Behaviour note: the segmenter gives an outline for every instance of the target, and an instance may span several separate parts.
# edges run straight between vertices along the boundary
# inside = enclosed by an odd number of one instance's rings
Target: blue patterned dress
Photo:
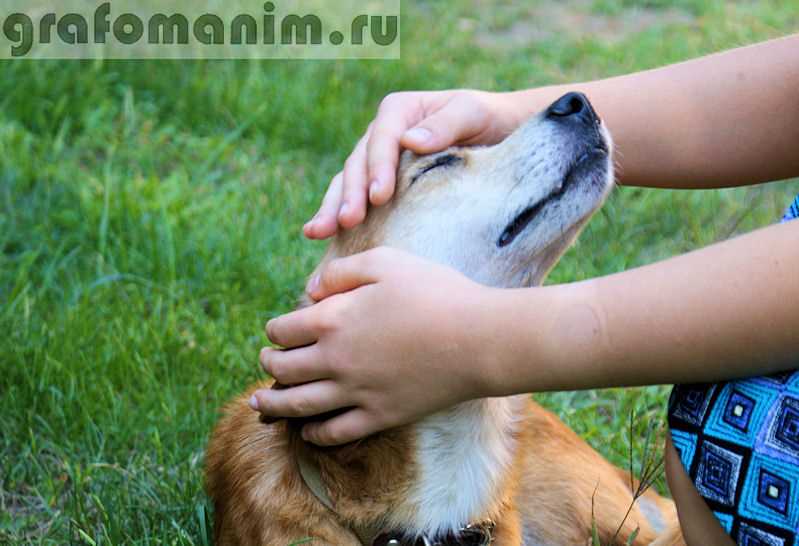
[[[729,535],[741,546],[799,546],[799,370],[770,376],[717,384],[683,385],[674,387],[669,404],[669,424],[673,443],[694,485]],[[784,222],[799,218],[799,196],[785,214]]]
[[[799,218],[799,195],[788,210],[783,218],[783,222],[786,222],[795,219]]]

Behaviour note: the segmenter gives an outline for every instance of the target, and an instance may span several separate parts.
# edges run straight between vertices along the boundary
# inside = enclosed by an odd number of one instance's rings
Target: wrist
[[[511,291],[478,285],[474,293],[473,304],[463,316],[468,323],[462,330],[468,337],[467,354],[469,375],[468,379],[473,391],[473,398],[484,398],[508,395],[506,384],[509,379],[506,363],[513,357],[507,341],[513,338],[513,333],[509,331],[506,321],[512,302],[508,295]]]
[[[523,393],[590,388],[602,381],[601,362],[605,344],[605,328],[595,284],[590,282],[515,290],[492,290],[486,303],[484,337],[477,359],[478,379],[483,396],[505,396]]]
[[[509,92],[481,92],[491,114],[492,124],[491,132],[493,141],[499,142],[503,140],[518,128],[533,115],[544,109],[548,104],[531,103],[527,95],[530,91],[513,91]]]
[[[504,136],[508,135],[514,131],[524,123],[529,117],[542,109],[535,105],[531,105],[526,96],[527,91],[515,91],[511,92],[504,92],[492,93],[494,115],[494,119],[498,120],[496,128],[496,132]]]
[[[506,289],[486,288],[480,303],[479,315],[481,319],[478,336],[478,346],[475,351],[475,380],[482,397],[494,397],[509,396],[532,391],[530,385],[539,383],[532,375],[542,374],[547,365],[549,349],[543,350],[546,340],[542,326],[552,307],[557,304],[557,295],[543,288],[521,289]]]
[[[562,85],[550,85],[499,94],[503,96],[503,105],[507,113],[505,117],[511,120],[513,129],[524,123],[529,117],[545,110],[555,101],[566,93],[572,91],[581,91],[591,96],[590,90],[594,85],[590,83],[573,83]]]

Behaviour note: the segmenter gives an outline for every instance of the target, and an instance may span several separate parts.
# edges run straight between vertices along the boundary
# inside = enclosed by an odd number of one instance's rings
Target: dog
[[[300,440],[300,423],[286,421],[266,425],[247,405],[253,391],[273,386],[267,382],[254,386],[229,404],[215,429],[206,454],[206,487],[215,507],[215,533],[217,546],[282,546],[304,542],[332,546],[422,546],[426,545],[565,546],[591,544],[594,530],[603,545],[624,544],[637,531],[633,544],[683,545],[673,503],[650,490],[634,502],[630,474],[610,464],[551,413],[539,406],[527,395],[466,402],[410,425],[381,433],[356,443],[334,448],[318,448]],[[494,287],[515,288],[539,285],[608,196],[614,181],[611,137],[585,95],[569,92],[497,145],[489,147],[453,148],[426,157],[404,152],[401,158],[396,196],[389,205],[371,210],[364,224],[334,238],[322,262],[383,246],[399,248],[455,268],[477,282]]]

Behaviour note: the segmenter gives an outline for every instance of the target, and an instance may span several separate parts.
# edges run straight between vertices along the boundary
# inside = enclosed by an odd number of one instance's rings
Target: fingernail
[[[262,366],[265,367],[267,362],[267,356],[269,352],[269,348],[264,348],[260,351],[259,356],[259,360]]]
[[[411,129],[405,133],[405,138],[413,141],[417,143],[423,143],[429,140],[432,136],[432,132],[426,128],[420,127],[415,128]]]
[[[340,208],[339,213],[339,219],[343,219],[349,212],[350,208],[349,203],[344,202]]]
[[[311,277],[307,284],[306,288],[306,292],[310,294],[311,293],[315,292],[318,288],[320,284],[320,276],[317,274]]]
[[[301,436],[303,440],[307,442],[311,441],[310,436],[306,429],[309,427],[303,427],[301,430]]]
[[[258,410],[259,408],[259,403],[257,397],[253,394],[249,401],[249,406],[254,410]]]
[[[377,194],[380,190],[382,185],[380,181],[380,180],[375,179],[377,180],[372,181],[370,185],[369,194],[371,202],[372,201],[376,198]]]

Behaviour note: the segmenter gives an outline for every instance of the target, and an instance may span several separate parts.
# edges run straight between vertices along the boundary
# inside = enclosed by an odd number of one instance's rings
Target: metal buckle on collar
[[[487,522],[479,524],[469,525],[462,528],[457,532],[453,533],[434,539],[423,536],[416,539],[410,538],[406,538],[394,533],[386,533],[381,535],[373,542],[372,546],[490,546],[493,541],[493,532],[496,525],[492,522]]]

